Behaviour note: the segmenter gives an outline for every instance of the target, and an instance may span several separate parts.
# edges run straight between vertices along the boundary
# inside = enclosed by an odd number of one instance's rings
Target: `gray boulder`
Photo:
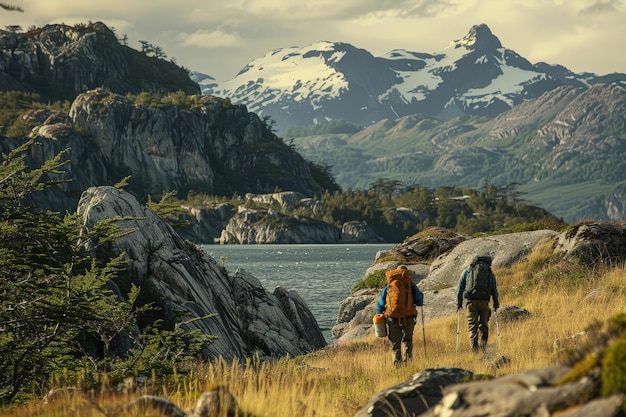
[[[458,234],[451,230],[439,227],[429,227],[406,241],[396,245],[388,251],[382,251],[376,256],[376,260],[382,257],[389,257],[395,259],[400,263],[411,264],[415,264],[419,262],[431,262],[437,257],[448,252],[462,242],[471,238],[471,236]]]
[[[112,252],[118,254],[124,252],[128,260],[128,275],[138,287],[151,287],[155,295],[150,301],[161,308],[166,319],[172,324],[183,321],[182,328],[189,330],[200,329],[204,334],[218,336],[205,352],[207,357],[242,358],[257,354],[262,358],[288,355],[297,356],[325,346],[326,342],[315,319],[302,300],[296,293],[278,290],[271,294],[264,289],[256,278],[242,271],[229,276],[212,257],[198,249],[187,245],[167,222],[137,202],[131,194],[112,187],[92,187],[85,191],[81,197],[77,212],[82,218],[85,229],[90,229],[99,220],[125,216],[131,219],[122,221],[119,226],[133,230],[130,234],[117,238],[112,245]],[[189,317],[180,317],[180,312],[186,313]],[[214,313],[216,317],[202,318]]]
[[[376,312],[376,307],[377,301],[380,295],[380,290],[374,289],[364,289],[356,292],[342,301],[339,307],[336,323],[331,330],[333,336],[338,342],[360,337],[366,335],[372,328],[373,323],[372,319]]]
[[[563,254],[568,258],[574,258],[579,260],[588,265],[597,264],[607,264],[612,265],[623,264],[626,259],[626,223],[593,223],[577,225],[558,236],[554,252]]]
[[[368,277],[367,276],[381,270],[389,270],[394,269],[401,265],[405,265],[411,274],[411,278],[413,282],[418,283],[422,280],[427,277],[430,271],[430,266],[426,264],[404,264],[397,261],[386,261],[384,262],[377,262],[371,265],[365,272],[364,276]],[[377,256],[383,251],[379,251],[376,256]]]
[[[222,231],[226,226],[233,214],[233,206],[229,203],[222,203],[213,208],[196,208],[184,206],[182,208],[189,211],[190,214],[178,216],[183,220],[189,221],[189,225],[177,231],[183,238],[194,242],[206,244],[212,243],[220,236]]]
[[[512,322],[526,318],[531,314],[529,311],[523,308],[515,306],[507,305],[508,306],[503,306],[499,308],[497,312],[498,314],[498,319],[503,322]]]
[[[271,294],[264,290],[259,280],[244,270],[238,268],[231,278],[234,300],[242,327],[245,340],[261,350],[264,356],[270,357],[288,354],[294,357],[310,351],[315,347],[323,347],[326,343],[320,330],[314,326],[307,328],[315,320],[302,299],[297,293],[279,287]]]
[[[458,368],[441,368],[439,369],[426,369],[412,376],[409,380],[373,395],[365,406],[355,414],[355,417],[384,417],[400,415],[410,415],[415,416],[425,412],[431,407],[435,406],[443,398],[442,388],[451,385],[455,385],[472,378],[474,374],[470,371]]]
[[[475,255],[490,254],[493,259],[493,267],[508,267],[524,259],[537,244],[545,239],[553,239],[559,234],[551,230],[533,231],[505,234],[466,240],[460,243],[449,251],[435,259],[432,263],[429,275],[423,283],[427,288],[438,289],[457,285],[460,275]]]
[[[558,384],[561,379],[571,371],[571,367],[563,366],[548,368],[538,369],[516,374],[508,375],[485,381],[477,381],[448,386],[443,389],[443,397],[438,405],[419,415],[423,417],[490,416],[552,416],[553,411],[568,408],[597,388],[598,381],[590,378],[585,377],[570,383]],[[613,406],[613,413],[619,409]],[[595,412],[590,415],[601,416]],[[604,414],[611,417],[616,414]]]
[[[351,221],[343,224],[341,232],[341,243],[357,243],[361,244],[366,243],[381,243],[385,240],[377,234],[373,229],[363,222]]]
[[[416,374],[406,381],[372,396],[366,405],[356,413],[354,417],[367,417],[405,415],[424,417],[509,416],[523,416],[610,417],[618,416],[624,400],[624,393],[602,398],[593,398],[599,387],[598,377],[583,376],[570,382],[562,383],[563,378],[571,372],[572,368],[568,366],[558,366],[549,368],[537,369],[490,379],[484,379],[468,370],[453,368],[427,369]]]

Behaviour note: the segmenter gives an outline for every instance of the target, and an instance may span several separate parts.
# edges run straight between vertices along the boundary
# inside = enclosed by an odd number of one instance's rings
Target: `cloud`
[[[617,6],[622,5],[622,0],[599,0],[591,5],[580,10],[581,15],[591,14],[606,13],[613,13],[618,11]]]
[[[231,1],[225,6],[221,7],[222,11],[236,12],[240,17],[276,21],[284,19],[310,21],[330,20],[335,21],[359,19],[366,16],[375,15],[387,17],[430,17],[438,14],[448,8],[457,6],[453,0],[344,0],[340,2],[333,0],[265,0],[261,1],[255,0],[242,0],[235,2]],[[213,19],[208,11],[205,6],[203,15],[208,19]]]
[[[196,47],[208,49],[221,48],[236,48],[245,46],[245,41],[240,37],[238,33],[227,33],[219,31],[198,30],[192,33],[181,33],[178,37],[181,46],[186,47]]]
[[[377,2],[375,8],[367,15],[380,16],[386,18],[397,18],[401,19],[410,18],[416,18],[435,17],[443,14],[450,9],[455,9],[457,5],[453,2],[444,0],[423,0],[419,1],[400,1],[402,2],[393,1]]]

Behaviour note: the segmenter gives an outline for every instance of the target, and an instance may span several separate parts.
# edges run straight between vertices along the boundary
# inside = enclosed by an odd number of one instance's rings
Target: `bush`
[[[361,289],[376,288],[382,289],[387,283],[385,274],[386,270],[379,270],[367,275],[367,276],[362,279],[358,281],[352,289],[351,293],[355,293],[357,291]]]
[[[626,338],[623,337],[608,347],[602,362],[602,372],[601,377],[602,383],[602,387],[601,391],[603,396],[608,396],[614,394],[626,392]]]

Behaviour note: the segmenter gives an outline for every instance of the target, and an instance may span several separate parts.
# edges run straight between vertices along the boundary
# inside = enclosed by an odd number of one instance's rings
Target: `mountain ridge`
[[[494,118],[466,117],[445,121],[422,115],[414,115],[379,122],[355,134],[326,134],[293,139],[298,151],[308,159],[325,161],[333,170],[339,184],[345,188],[366,188],[377,179],[383,177],[433,187],[447,185],[474,187],[486,182],[501,185],[516,184],[529,201],[568,221],[590,218],[601,220],[621,220],[626,212],[623,201],[626,185],[621,173],[626,172],[623,155],[626,151],[626,135],[624,121],[626,110],[626,88],[615,84],[607,85],[599,84],[588,88],[564,86],[545,93],[538,99],[520,104]]]
[[[472,27],[464,37],[451,41],[447,47],[437,53],[425,53],[396,49],[378,58],[367,51],[346,43],[324,41],[301,47],[278,48],[259,58],[254,59],[231,80],[220,82],[199,73],[192,73],[191,77],[199,84],[204,94],[221,96],[246,105],[250,110],[273,119],[279,132],[294,126],[307,126],[330,120],[342,119],[366,127],[381,120],[406,116],[412,114],[424,114],[446,120],[465,115],[494,117],[518,104],[538,97],[542,94],[559,86],[568,85],[587,88],[597,83],[616,82],[626,86],[626,74],[617,73],[600,76],[588,72],[577,74],[562,66],[540,62],[534,65],[516,52],[505,47],[484,23]]]

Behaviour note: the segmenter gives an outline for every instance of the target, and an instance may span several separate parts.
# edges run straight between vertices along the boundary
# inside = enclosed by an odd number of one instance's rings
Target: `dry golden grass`
[[[197,365],[192,372],[163,383],[151,382],[137,392],[122,394],[103,393],[90,395],[70,392],[47,406],[33,401],[20,409],[0,413],[2,417],[19,416],[55,417],[60,416],[92,417],[108,415],[127,416],[161,416],[157,411],[138,410],[122,412],[118,407],[143,394],[158,395],[169,399],[185,411],[191,411],[201,393],[219,385],[227,387],[237,400],[243,415],[262,417],[338,417],[351,416],[366,403],[372,394],[407,380],[412,375],[425,368],[458,367],[494,376],[560,364],[564,357],[555,349],[554,342],[558,339],[570,337],[584,331],[596,320],[602,322],[617,314],[626,312],[626,275],[624,266],[615,266],[592,272],[581,266],[552,260],[550,245],[543,245],[533,252],[526,262],[509,269],[496,269],[502,305],[516,305],[532,312],[527,318],[513,322],[499,321],[499,339],[492,319],[488,354],[473,354],[470,350],[464,318],[462,314],[458,354],[456,350],[457,315],[431,320],[425,327],[426,346],[424,351],[421,322],[416,325],[414,341],[414,360],[408,365],[397,370],[392,366],[390,348],[385,346],[384,339],[372,335],[363,339],[314,352],[298,358],[283,359],[273,363],[228,363],[221,361]],[[494,370],[492,358],[502,355],[511,361]]]

